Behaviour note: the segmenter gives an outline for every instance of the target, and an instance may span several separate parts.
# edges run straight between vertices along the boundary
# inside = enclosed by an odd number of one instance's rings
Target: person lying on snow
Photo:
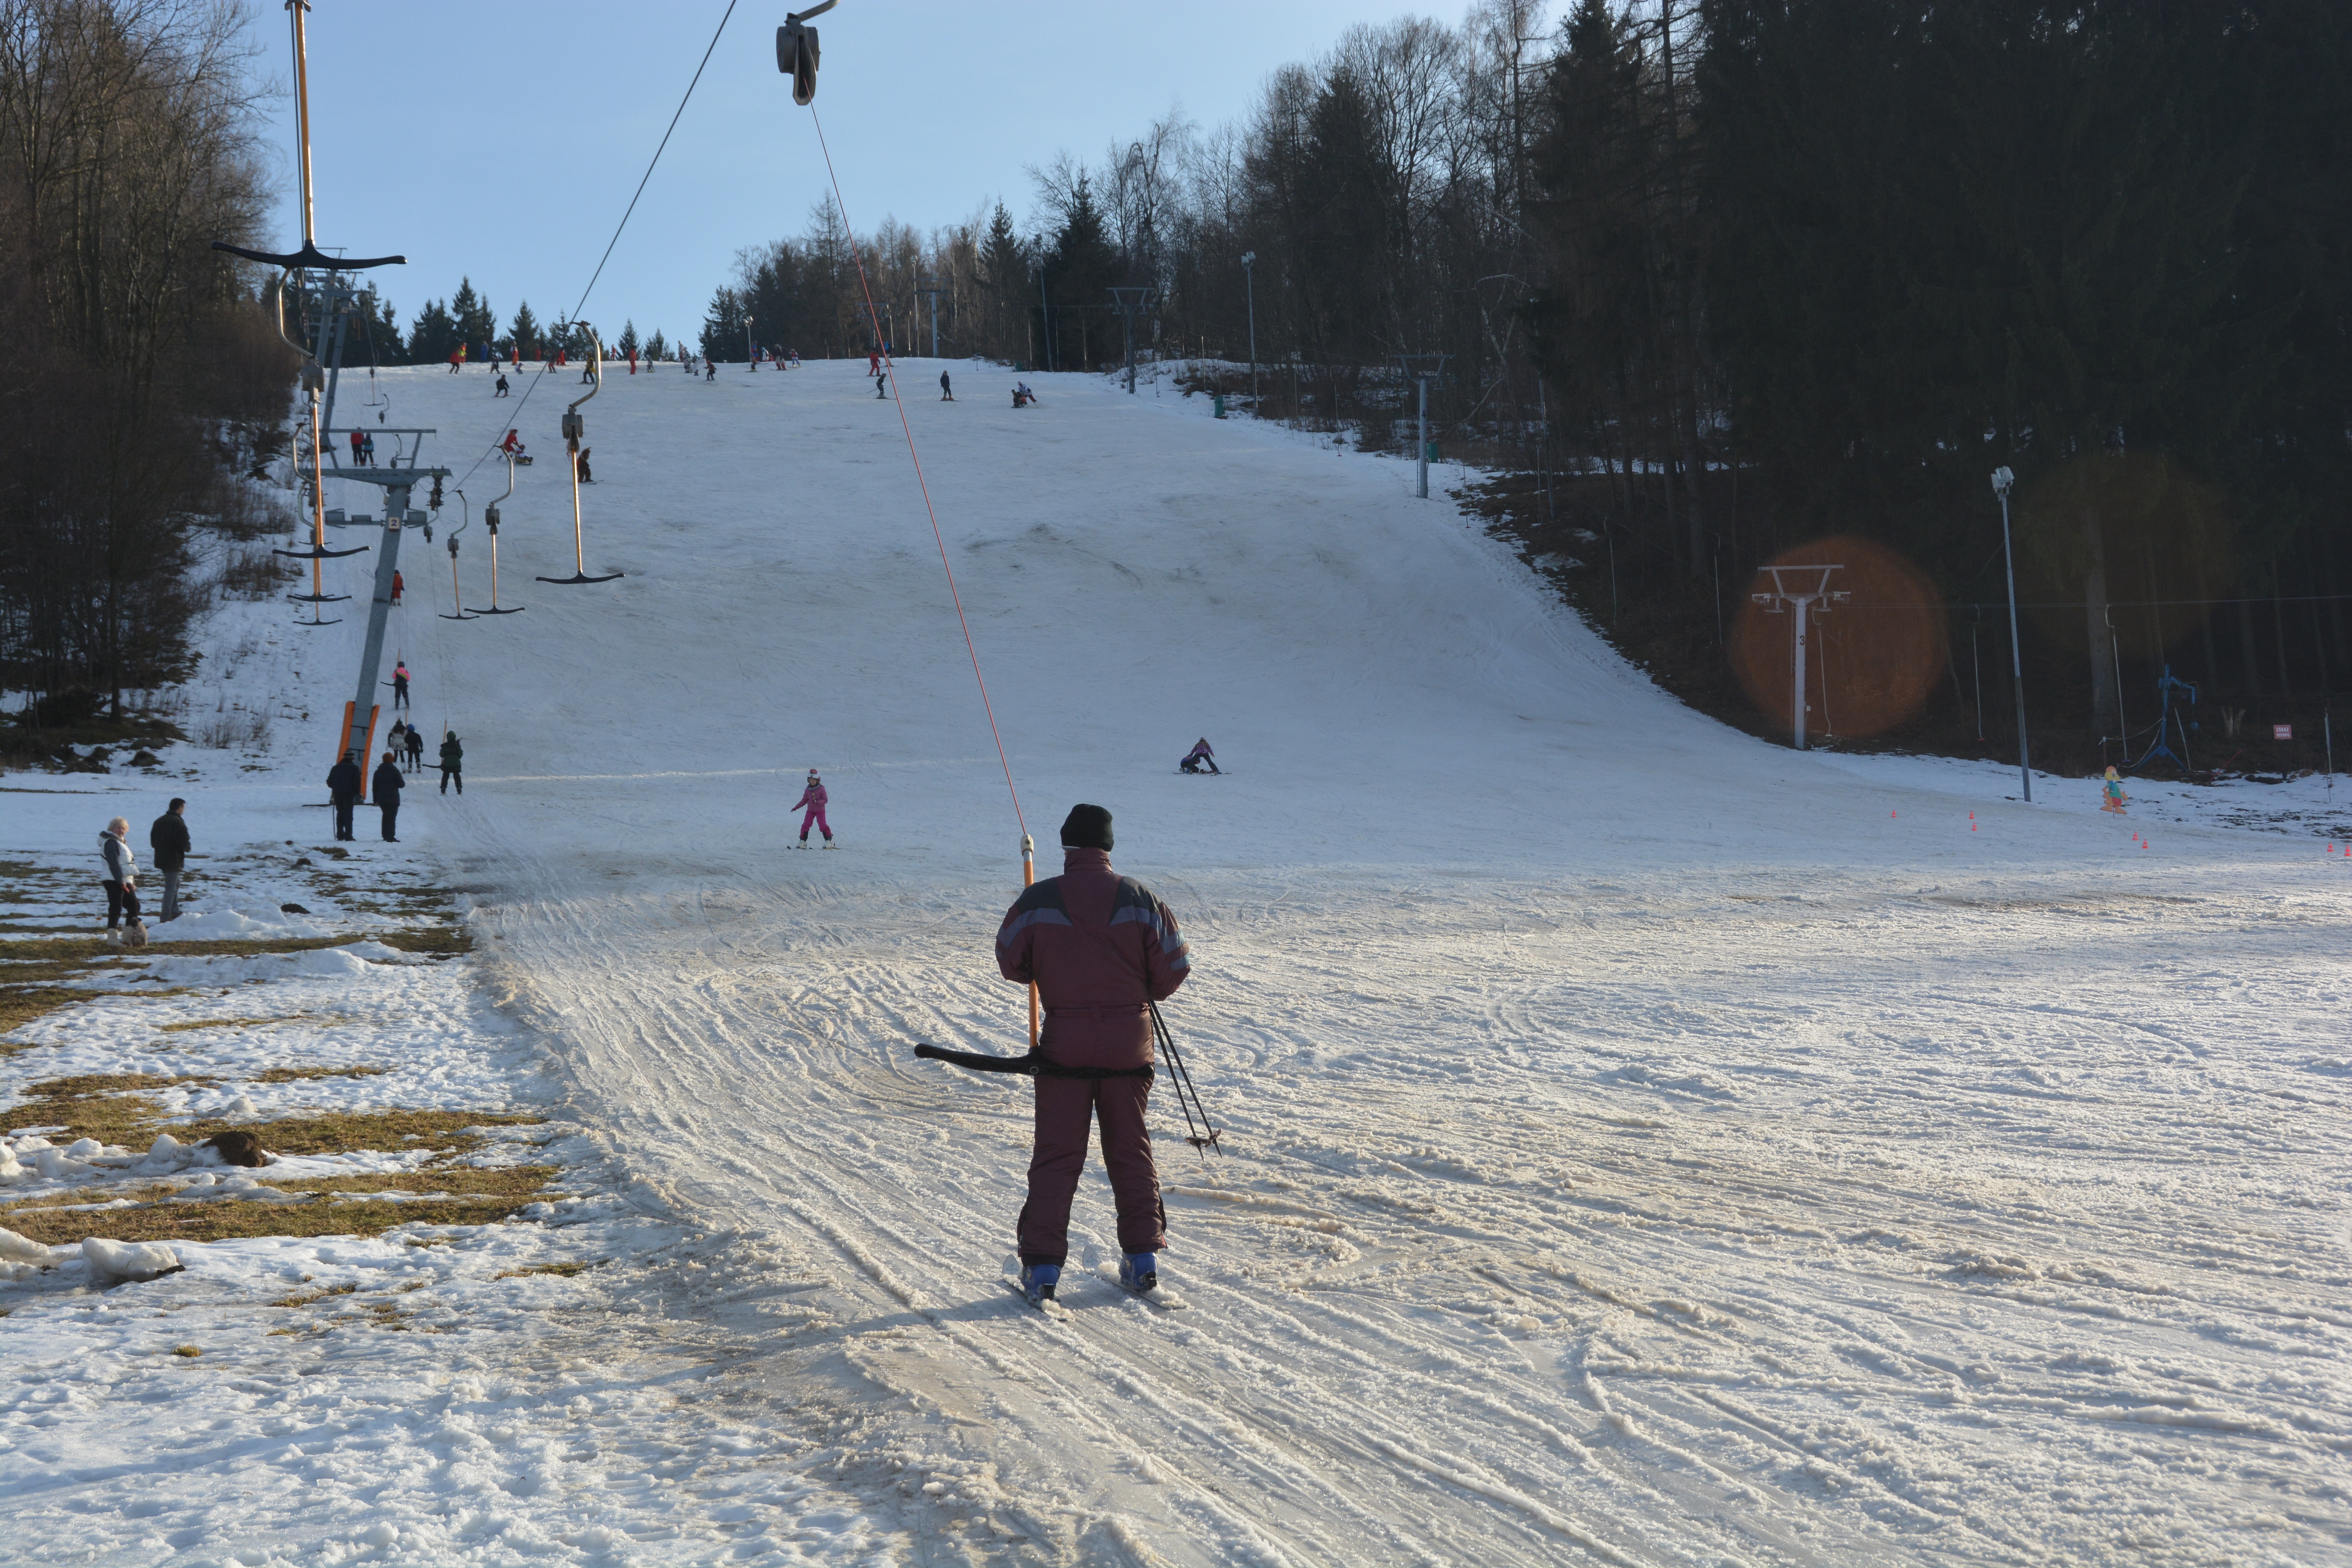
[[[1112,816],[1101,806],[1075,805],[1061,828],[1064,874],[1035,883],[1008,910],[995,942],[1000,970],[1008,980],[1038,985],[1045,1014],[1034,1086],[1034,1137],[1026,1198],[1016,1228],[1024,1292],[1034,1305],[1053,1297],[1066,1258],[1069,1215],[1087,1154],[1090,1122],[1099,1122],[1103,1156],[1114,1190],[1122,1284],[1140,1293],[1158,1287],[1157,1254],[1165,1247],[1165,1220],[1145,1116],[1154,1062],[1153,1033],[1146,1005],[1171,995],[1189,975],[1189,952],[1172,912],[1149,889],[1112,869]]]
[[[1017,408],[1037,402],[1036,395],[1024,384],[1017,384],[1013,393],[1013,405]]]

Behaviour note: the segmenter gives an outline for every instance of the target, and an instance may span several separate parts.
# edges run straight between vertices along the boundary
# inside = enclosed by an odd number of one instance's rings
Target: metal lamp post
[[[1431,382],[1443,378],[1444,364],[1453,355],[1423,353],[1396,355],[1405,375],[1416,384],[1418,392],[1416,460],[1416,496],[1421,499],[1428,498],[1428,468],[1430,442],[1428,434],[1427,393]]]
[[[1253,391],[1253,416],[1256,416],[1258,395],[1258,370],[1255,339],[1254,276],[1255,251],[1244,252],[1240,259],[1245,273],[1245,289],[1248,304],[1249,342]]]
[[[2026,717],[2021,667],[2021,652],[2011,533],[2009,498],[2015,479],[2011,468],[2004,466],[1994,470],[1990,480],[2000,504],[2011,638],[2013,685],[2021,762],[2021,777],[2023,800],[2030,805],[2032,799]]]
[[[1135,368],[1133,333],[1134,318],[1137,312],[1149,308],[1153,299],[1154,289],[1147,287],[1112,287],[1108,289],[1113,298],[1113,306],[1122,319],[1125,351],[1126,386],[1131,396],[1135,392]]]

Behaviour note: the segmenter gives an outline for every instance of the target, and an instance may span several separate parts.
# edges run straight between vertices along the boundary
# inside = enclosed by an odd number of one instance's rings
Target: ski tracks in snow
[[[1177,1311],[1144,1306],[1098,1277],[1116,1252],[1099,1168],[1081,1186],[1066,1300],[1034,1313],[1007,1289],[1030,1131],[1026,1087],[915,1061],[913,1043],[1017,1050],[1023,1007],[988,947],[1018,872],[936,568],[903,546],[911,512],[846,366],[762,379],[724,407],[664,378],[617,386],[597,501],[607,519],[656,504],[688,464],[703,507],[690,559],[608,528],[613,596],[533,604],[533,640],[500,644],[502,784],[457,814],[496,974],[550,1046],[578,1118],[656,1206],[712,1237],[646,1304],[645,1328],[724,1369],[709,1394],[822,1443],[814,1480],[870,1500],[917,1563],[1775,1564],[1883,1562],[2154,1564],[2347,1561],[2345,1182],[2343,893],[2263,846],[2183,827],[2176,860],[2103,858],[2095,826],[1991,803],[1973,835],[1950,798],[1877,785],[1717,728],[1665,700],[1448,511],[1402,497],[1378,463],[1285,449],[1275,432],[1193,422],[1058,377],[1049,422],[970,404],[912,406],[1047,876],[1053,820],[1076,798],[1119,812],[1119,861],[1178,909],[1198,968],[1169,1015],[1231,1152],[1208,1162],[1160,1128]],[[824,767],[845,852],[796,852],[765,764]],[[1202,729],[1250,766],[1213,792],[1166,771]],[[812,427],[782,505],[744,428]],[[553,490],[516,497],[515,546],[569,524]],[[571,698],[580,640],[598,638],[601,721]],[[746,718],[782,673],[792,693],[763,731]],[[1219,475],[1202,443],[1252,458]]]

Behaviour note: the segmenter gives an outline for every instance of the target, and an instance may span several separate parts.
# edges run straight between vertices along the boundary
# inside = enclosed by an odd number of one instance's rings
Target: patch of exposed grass
[[[10,1125],[63,1125],[68,1141],[90,1136],[104,1143],[125,1144],[140,1139],[141,1132],[153,1128],[164,1114],[162,1107],[143,1091],[192,1083],[203,1084],[216,1081],[204,1077],[103,1074],[50,1079],[26,1087],[23,1102],[5,1114]]]
[[[189,1358],[200,1357],[204,1352],[200,1348],[192,1344],[184,1344],[174,1348],[172,1352],[175,1357]]]
[[[539,1194],[556,1173],[556,1167],[542,1165],[521,1165],[507,1167],[438,1166],[415,1172],[382,1173],[305,1180],[299,1177],[262,1184],[289,1192],[338,1194],[393,1192],[470,1196],[511,1196]]]
[[[108,945],[101,936],[76,935],[34,940],[0,940],[0,1035],[6,1035],[42,1016],[73,1004],[126,993],[105,993],[68,987],[58,983],[86,977],[94,972],[130,967],[127,950]],[[342,944],[356,939],[341,936],[242,940],[173,941],[151,931],[151,956],[248,956],[304,952]],[[150,1000],[185,994],[192,988],[170,986],[136,994]],[[0,1055],[27,1048],[22,1042],[0,1042]]]
[[[348,1283],[305,1294],[295,1294],[271,1301],[270,1306],[286,1309],[295,1309],[304,1307],[331,1297],[350,1295],[357,1292],[358,1287],[355,1283]]]
[[[474,1226],[503,1221],[533,1200],[520,1197],[390,1202],[323,1200],[299,1205],[235,1202],[191,1204],[168,1203],[103,1210],[19,1210],[11,1215],[8,1228],[47,1245],[66,1245],[97,1233],[124,1242],[194,1243],[266,1237],[299,1237],[340,1235],[369,1238],[394,1228],[413,1225]]]
[[[25,1089],[25,1102],[5,1115],[13,1126],[62,1126],[67,1140],[91,1136],[105,1143],[135,1146],[167,1130],[184,1143],[197,1142],[231,1129],[251,1131],[274,1154],[304,1155],[421,1149],[436,1153],[460,1152],[479,1142],[478,1127],[537,1125],[543,1117],[503,1113],[394,1109],[365,1111],[324,1111],[267,1121],[198,1121],[185,1125],[169,1124],[163,1109],[144,1092],[183,1084],[214,1084],[224,1080],[215,1077],[111,1074],[66,1078],[37,1082]],[[371,1076],[383,1068],[272,1068],[257,1081],[281,1082],[331,1076]]]
[[[537,1164],[488,1168],[445,1164],[417,1171],[361,1173],[348,1176],[264,1181],[258,1184],[277,1191],[325,1198],[336,1194],[406,1194],[440,1199],[510,1198],[530,1201],[545,1195],[546,1184],[557,1173],[557,1167]],[[0,1204],[0,1224],[15,1229],[19,1215],[79,1212],[91,1217],[117,1211],[122,1205],[168,1203],[192,1191],[181,1183],[143,1181],[133,1186],[113,1188],[86,1187],[70,1194]]]
[[[305,952],[344,944],[357,939],[350,935],[261,939],[229,939],[174,940],[150,928],[151,947],[167,946],[171,956],[249,956]],[[0,961],[26,961],[39,963],[76,963],[124,956],[124,950],[107,946],[101,935],[0,942]]]
[[[165,1023],[154,1026],[160,1032],[181,1032],[217,1027],[249,1027],[301,1018],[309,1016],[299,1013],[293,1015],[264,1016],[211,1018]]]
[[[272,1153],[298,1155],[420,1150],[439,1153],[462,1152],[480,1142],[478,1128],[537,1125],[545,1120],[536,1115],[390,1109],[372,1111],[329,1111],[262,1122],[198,1121],[188,1127],[166,1129],[184,1141],[198,1141],[237,1126],[253,1132]]]
[[[550,1275],[568,1278],[574,1277],[595,1266],[600,1260],[586,1262],[560,1262],[541,1264],[502,1271],[493,1276],[494,1280],[544,1275]]]
[[[431,927],[409,928],[381,934],[378,938],[384,945],[404,952],[445,958],[457,956],[473,951],[474,945],[470,929],[461,924],[448,923]]]

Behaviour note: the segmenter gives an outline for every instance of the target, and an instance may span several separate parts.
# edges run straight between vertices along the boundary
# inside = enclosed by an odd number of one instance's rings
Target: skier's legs
[[[1151,1079],[1145,1078],[1100,1079],[1095,1099],[1105,1163],[1114,1190],[1119,1247],[1127,1255],[1158,1252],[1165,1247],[1165,1219],[1145,1116]]]
[[[803,819],[799,831],[799,839],[805,844],[812,825],[816,819],[819,811],[813,804],[804,810]]]
[[[1017,1246],[1023,1262],[1062,1264],[1066,1260],[1068,1220],[1075,1193],[1084,1165],[1097,1081],[1042,1077],[1034,1079],[1034,1126],[1032,1161],[1028,1175],[1028,1195],[1017,1225]]]
[[[817,805],[811,808],[811,815],[825,840],[830,841],[833,836],[826,819],[824,805]],[[803,836],[805,837],[805,824]]]

